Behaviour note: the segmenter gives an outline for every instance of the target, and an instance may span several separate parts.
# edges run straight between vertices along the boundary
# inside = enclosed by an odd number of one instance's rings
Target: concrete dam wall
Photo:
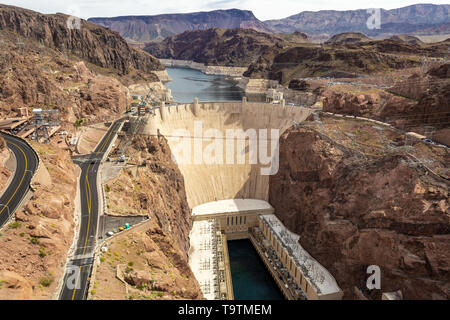
[[[313,112],[306,108],[254,102],[221,102],[199,103],[166,106],[156,109],[154,115],[149,115],[141,134],[161,134],[165,136],[170,146],[174,157],[184,177],[188,201],[191,208],[204,203],[220,200],[242,198],[268,200],[269,177],[270,169],[277,170],[278,160],[278,137],[296,122],[302,122]]]

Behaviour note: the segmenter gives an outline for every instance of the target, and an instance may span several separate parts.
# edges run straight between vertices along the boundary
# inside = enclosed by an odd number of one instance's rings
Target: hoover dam
[[[173,161],[177,163],[184,178],[187,200],[192,213],[193,227],[190,236],[189,262],[206,299],[233,299],[227,241],[249,239],[286,299],[341,299],[342,292],[331,274],[298,245],[298,236],[290,233],[275,216],[273,207],[268,203],[270,175],[277,174],[279,164],[278,153],[280,134],[293,125],[304,121],[313,113],[310,108],[285,105],[284,100],[277,104],[247,101],[245,97],[241,101],[219,102],[199,102],[197,98],[190,104],[162,105],[147,115],[140,133],[144,135],[163,135],[171,148]]]
[[[277,159],[265,160],[266,164],[260,162],[261,158],[248,152],[251,142],[267,146],[267,154],[263,156],[270,157],[270,150],[277,147],[278,140],[271,141],[275,129],[277,137],[296,122],[303,122],[311,113],[311,109],[254,102],[247,102],[206,102],[165,106],[156,110],[156,114],[149,117],[142,133],[153,135],[160,134],[166,137],[173,153],[178,153],[183,159],[176,159],[185,180],[188,201],[191,208],[209,202],[230,199],[258,199],[268,201],[268,185],[269,174],[260,174],[271,166],[275,169]],[[212,153],[212,161],[199,161],[199,153],[206,155]],[[238,160],[241,155],[245,155],[245,164]],[[230,145],[237,147],[230,150]],[[235,154],[234,160],[228,161]],[[211,152],[213,146],[215,150]]]

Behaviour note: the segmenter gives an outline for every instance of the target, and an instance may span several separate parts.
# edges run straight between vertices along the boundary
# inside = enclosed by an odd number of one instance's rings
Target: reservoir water
[[[283,300],[284,297],[250,241],[248,240],[234,240],[232,241],[228,241],[228,247],[231,271],[233,285],[234,297],[235,300]]]
[[[191,103],[196,96],[200,101],[208,102],[211,101],[240,101],[244,95],[244,92],[241,88],[237,87],[233,81],[227,80],[225,76],[211,75],[207,75],[197,70],[184,68],[172,68],[166,67],[167,71],[172,81],[165,84],[172,92],[175,102],[184,103]]]

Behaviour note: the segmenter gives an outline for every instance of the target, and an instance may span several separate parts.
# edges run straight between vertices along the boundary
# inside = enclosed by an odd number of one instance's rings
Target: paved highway
[[[8,221],[10,216],[15,213],[21,202],[29,190],[31,180],[38,166],[39,160],[34,150],[24,141],[12,135],[9,135],[5,133],[0,133],[6,141],[8,148],[14,153],[16,160],[16,169],[13,177],[9,185],[3,194],[0,199],[0,228]]]
[[[121,119],[113,123],[94,151],[80,166],[82,170],[80,180],[81,215],[80,228],[77,244],[73,259],[67,268],[62,289],[60,295],[60,300],[81,300],[87,298],[88,280],[92,271],[93,259],[96,243],[99,218],[99,199],[97,191],[97,174],[101,162],[105,154],[118,131],[124,119]]]

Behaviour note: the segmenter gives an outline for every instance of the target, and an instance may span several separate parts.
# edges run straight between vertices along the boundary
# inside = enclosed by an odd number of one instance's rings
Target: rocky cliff
[[[61,14],[49,15],[41,14],[33,11],[11,6],[0,5],[0,30],[8,30],[26,38],[34,39],[44,46],[65,53],[70,54],[103,68],[112,69],[116,70],[120,75],[128,74],[135,69],[145,73],[150,73],[154,70],[164,70],[163,66],[152,56],[140,50],[130,47],[120,35],[105,28],[83,20],[80,21],[80,28],[76,28],[68,29],[67,24],[69,16]]]
[[[107,188],[109,213],[119,215],[126,213],[145,214],[149,215],[149,221],[126,233],[119,235],[108,241],[109,251],[102,254],[101,262],[94,275],[95,285],[91,292],[91,297],[95,299],[200,299],[202,295],[198,284],[188,264],[189,234],[192,225],[190,209],[187,203],[183,177],[176,165],[172,162],[170,149],[164,137],[136,136],[127,152],[132,163],[144,164],[135,170],[124,170],[115,178],[107,182]]]
[[[2,192],[7,185],[8,178],[10,177],[11,173],[6,167],[5,165],[8,160],[9,159],[11,154],[7,146],[6,141],[2,138],[4,137],[0,136],[0,193]]]
[[[415,73],[403,80],[398,82],[386,91],[382,90],[367,92],[354,92],[350,90],[339,92],[331,89],[324,92],[323,109],[329,112],[360,116],[365,116],[388,122],[401,129],[422,133],[426,131],[423,127],[430,126],[437,132],[448,127],[450,120],[450,64],[446,63],[432,68],[426,73]],[[449,140],[445,138],[446,144],[450,144]]]
[[[0,5],[0,36],[2,44],[0,50],[0,115],[5,116],[16,116],[20,107],[32,108],[38,106],[44,109],[55,108],[60,109],[61,121],[72,123],[82,118],[85,122],[99,121],[113,115],[124,112],[132,101],[127,86],[137,83],[151,83],[159,81],[157,74],[165,72],[164,67],[157,59],[144,51],[131,48],[120,35],[107,29],[82,20],[80,29],[69,29],[66,24],[68,17],[60,14],[54,15],[46,15],[15,7]]]
[[[73,163],[68,152],[61,150],[58,144],[45,145],[33,143],[33,147],[38,153],[42,161],[41,165],[48,169],[49,176],[44,180],[35,180],[34,184],[36,191],[32,194],[32,198],[16,214],[15,220],[10,224],[2,229],[0,233],[0,257],[0,299],[54,299],[57,294],[58,283],[64,273],[68,250],[72,244],[74,228],[75,200],[79,170]]]
[[[244,75],[251,78],[263,78],[276,80],[285,85],[295,78],[316,77],[349,78],[359,77],[363,75],[386,72],[401,69],[414,67],[419,65],[417,59],[408,55],[394,55],[378,50],[378,43],[366,44],[357,44],[343,45],[331,43],[327,46],[311,45],[302,45],[284,48],[272,47],[267,50],[259,57],[257,61],[251,64]]]
[[[380,299],[381,293],[401,290],[405,299],[450,299],[450,256],[450,209],[448,180],[437,178],[428,169],[446,168],[446,158],[441,149],[417,144],[410,148],[411,156],[400,151],[394,152],[386,146],[400,143],[404,139],[393,131],[354,120],[337,120],[321,118],[322,123],[287,131],[280,139],[280,171],[270,179],[270,203],[274,206],[276,214],[290,230],[300,235],[300,243],[307,251],[331,272],[344,292],[344,298],[349,299],[355,298],[354,292],[355,286],[369,298]],[[370,265],[378,265],[381,269],[381,290],[368,291],[365,286],[367,277],[366,268]],[[428,160],[422,164],[413,157]]]
[[[22,47],[16,43],[17,34],[0,30],[3,42],[0,52],[0,115],[5,116],[14,116],[18,114],[20,107],[28,107],[30,112],[32,107],[37,106],[47,109],[54,108],[61,110],[60,116],[63,122],[73,123],[78,119],[83,119],[87,122],[100,120],[107,116],[123,112],[131,102],[131,98],[127,88],[122,83],[118,77],[100,74],[88,68],[91,64],[62,55],[51,49],[41,46],[35,41],[24,38],[18,38],[26,44]]]
[[[212,28],[225,28],[229,29],[238,28],[252,29],[264,32],[270,32],[271,30],[255,17],[251,11],[240,10],[236,9],[218,10],[207,12],[200,12],[181,14],[167,14],[151,16],[126,16],[110,18],[90,18],[89,21],[109,28],[120,33],[125,39],[142,42],[160,41],[167,37],[182,33],[189,30],[204,30]]]
[[[247,67],[253,62],[268,48],[273,46],[282,47],[286,45],[285,41],[275,36],[247,29],[225,29],[214,28],[206,30],[188,31],[181,34],[167,38],[163,41],[159,43],[150,43],[143,49],[156,57],[164,59],[189,60],[208,65],[219,66]]]

